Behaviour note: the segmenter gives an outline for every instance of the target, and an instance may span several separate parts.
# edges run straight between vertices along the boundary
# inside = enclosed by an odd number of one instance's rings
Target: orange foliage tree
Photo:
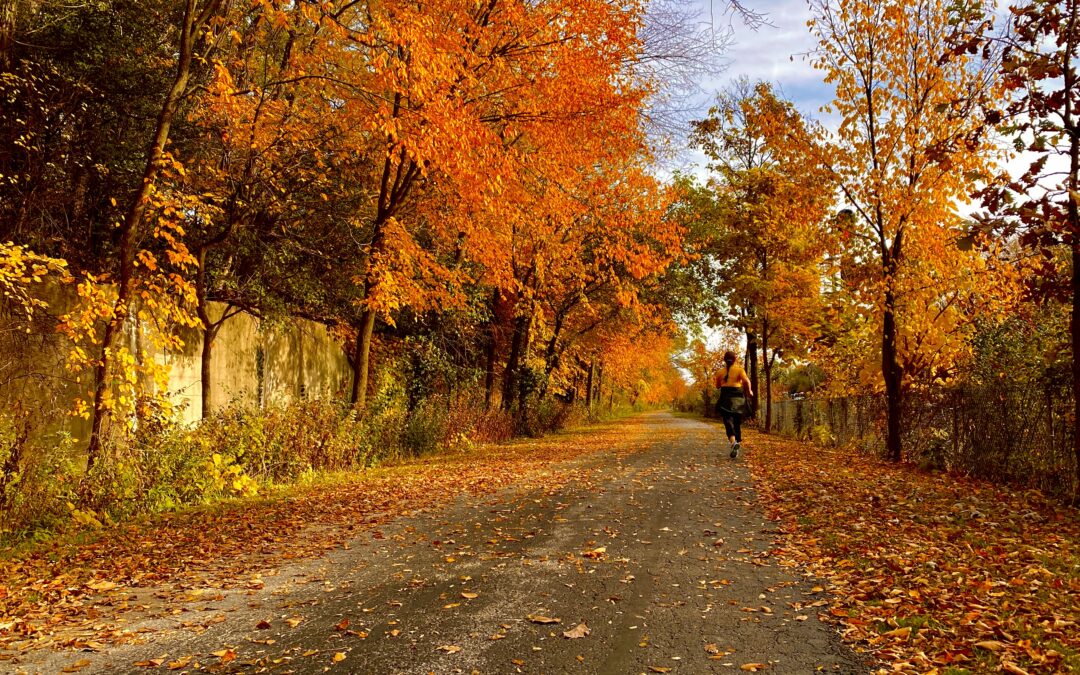
[[[828,242],[823,224],[833,197],[829,174],[815,163],[816,155],[807,151],[810,129],[791,104],[777,97],[768,84],[741,82],[733,93],[721,97],[706,119],[695,123],[695,140],[711,159],[714,176],[709,182],[717,197],[714,228],[724,271],[721,291],[726,295],[733,320],[747,332],[747,363],[756,390],[758,349],[765,378],[765,431],[771,430],[773,369],[780,354],[794,357],[804,353],[814,335],[813,326],[820,307],[820,263]]]
[[[837,90],[830,109],[840,117],[840,127],[819,157],[830,172],[854,217],[830,220],[851,254],[852,263],[867,270],[857,291],[880,337],[880,370],[887,402],[887,454],[896,461],[901,458],[902,400],[907,387],[948,377],[963,342],[964,314],[970,310],[968,303],[984,301],[980,308],[992,311],[995,304],[973,290],[985,288],[984,258],[955,245],[966,233],[957,211],[980,177],[986,176],[995,154],[974,111],[979,100],[996,94],[997,81],[969,55],[951,50],[949,39],[960,23],[981,21],[981,14],[938,0],[912,3],[889,0],[815,0],[811,27],[820,39],[815,64]]]

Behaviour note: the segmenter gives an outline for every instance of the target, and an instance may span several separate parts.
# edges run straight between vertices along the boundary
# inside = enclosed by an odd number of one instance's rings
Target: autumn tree
[[[974,110],[978,102],[993,93],[994,80],[969,55],[952,50],[949,39],[959,24],[981,22],[981,15],[938,0],[923,0],[913,3],[884,0],[814,0],[812,27],[821,42],[814,62],[837,91],[830,109],[839,117],[840,126],[828,150],[820,155],[854,216],[837,235],[865,243],[863,263],[873,266],[868,299],[879,327],[880,365],[887,405],[886,451],[893,460],[901,459],[902,406],[905,387],[912,382],[914,362],[930,353],[948,354],[950,345],[955,345],[958,297],[947,294],[961,277],[970,281],[974,255],[961,255],[954,242],[964,233],[956,210],[981,176],[985,176],[994,155]],[[922,370],[924,381],[932,381],[949,356]]]
[[[776,360],[781,353],[791,357],[800,354],[813,336],[813,320],[819,297],[819,262],[827,247],[823,220],[833,196],[828,177],[815,162],[815,155],[807,150],[811,131],[791,104],[778,98],[769,85],[742,80],[721,97],[705,119],[695,123],[694,139],[711,160],[710,186],[717,199],[713,224],[722,273],[717,288],[727,301],[729,320],[746,331],[747,365],[756,391],[759,355],[765,378],[765,430],[771,429],[771,388]]]
[[[954,51],[983,54],[984,58],[1000,65],[1003,86],[1008,95],[1006,102],[988,101],[986,120],[1012,139],[1016,150],[1025,152],[1031,158],[1026,170],[1018,176],[1006,176],[980,192],[989,212],[982,220],[983,230],[1018,242],[1026,254],[1035,254],[1041,262],[1027,280],[1030,298],[1039,301],[1062,298],[1071,304],[1070,340],[1072,356],[1072,383],[1075,419],[1080,419],[1080,326],[1080,114],[1080,2],[1069,0],[1054,2],[1036,0],[1013,4],[1009,9],[1009,22],[1004,31],[995,34],[992,20],[956,33]],[[1076,485],[1080,487],[1080,434],[1074,434],[1074,452],[1076,459]],[[1065,256],[1056,255],[1063,248]]]

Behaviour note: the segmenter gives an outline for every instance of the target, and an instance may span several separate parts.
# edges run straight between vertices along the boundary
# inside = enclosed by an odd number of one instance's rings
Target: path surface
[[[809,583],[776,566],[767,552],[775,532],[756,506],[746,465],[719,452],[721,434],[715,425],[655,413],[634,421],[647,427],[646,443],[607,451],[581,460],[592,467],[591,479],[548,491],[510,492],[480,502],[462,499],[445,509],[398,519],[380,531],[363,533],[345,549],[279,569],[246,591],[196,597],[173,616],[146,622],[147,644],[116,647],[94,655],[58,653],[14,666],[26,672],[57,672],[81,658],[84,672],[144,672],[153,663],[177,672],[522,673],[733,673],[747,664],[765,664],[771,673],[864,672],[868,670],[817,617],[828,600]],[[562,635],[585,622],[591,634],[575,640]],[[560,623],[534,623],[542,616]]]

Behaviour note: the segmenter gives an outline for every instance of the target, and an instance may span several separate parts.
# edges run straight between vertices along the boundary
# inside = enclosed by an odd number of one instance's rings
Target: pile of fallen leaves
[[[880,671],[950,675],[987,672],[1034,673],[1080,672],[1080,513],[1032,491],[1018,491],[953,475],[920,472],[909,466],[888,464],[850,451],[825,449],[777,437],[755,436],[748,456],[763,503],[784,533],[775,552],[780,559],[828,582],[835,601],[826,618],[838,624],[844,637],[890,666]]]
[[[486,446],[341,477],[339,482],[292,490],[269,498],[243,500],[157,516],[141,523],[131,523],[80,535],[94,539],[81,544],[75,537],[40,545],[25,551],[0,550],[0,662],[18,652],[54,644],[92,651],[130,639],[114,620],[136,606],[117,590],[150,590],[161,601],[196,590],[258,587],[260,573],[290,560],[317,556],[328,550],[345,546],[365,528],[375,530],[371,536],[382,537],[375,528],[397,516],[443,504],[460,495],[486,495],[507,488],[554,490],[570,480],[583,479],[588,471],[562,462],[631,441],[642,432],[638,420],[541,439]]]

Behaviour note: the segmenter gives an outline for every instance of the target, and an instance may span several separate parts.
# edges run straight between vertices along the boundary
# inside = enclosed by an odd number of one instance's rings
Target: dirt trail
[[[869,670],[818,617],[828,599],[810,583],[775,565],[768,552],[775,532],[759,510],[744,461],[728,459],[717,427],[657,412],[625,424],[645,427],[645,440],[579,459],[588,477],[552,489],[508,490],[488,498],[462,497],[449,506],[395,520],[318,559],[298,561],[263,575],[258,587],[194,597],[172,616],[145,621],[147,643],[109,648],[99,653],[33,652],[16,663],[0,664],[17,672],[56,672],[77,663],[83,672],[144,672],[154,662],[178,672],[510,673],[670,673],[744,672],[757,663],[769,673],[864,672]],[[584,622],[590,634],[573,640],[562,636]],[[559,623],[536,623],[546,617]]]

